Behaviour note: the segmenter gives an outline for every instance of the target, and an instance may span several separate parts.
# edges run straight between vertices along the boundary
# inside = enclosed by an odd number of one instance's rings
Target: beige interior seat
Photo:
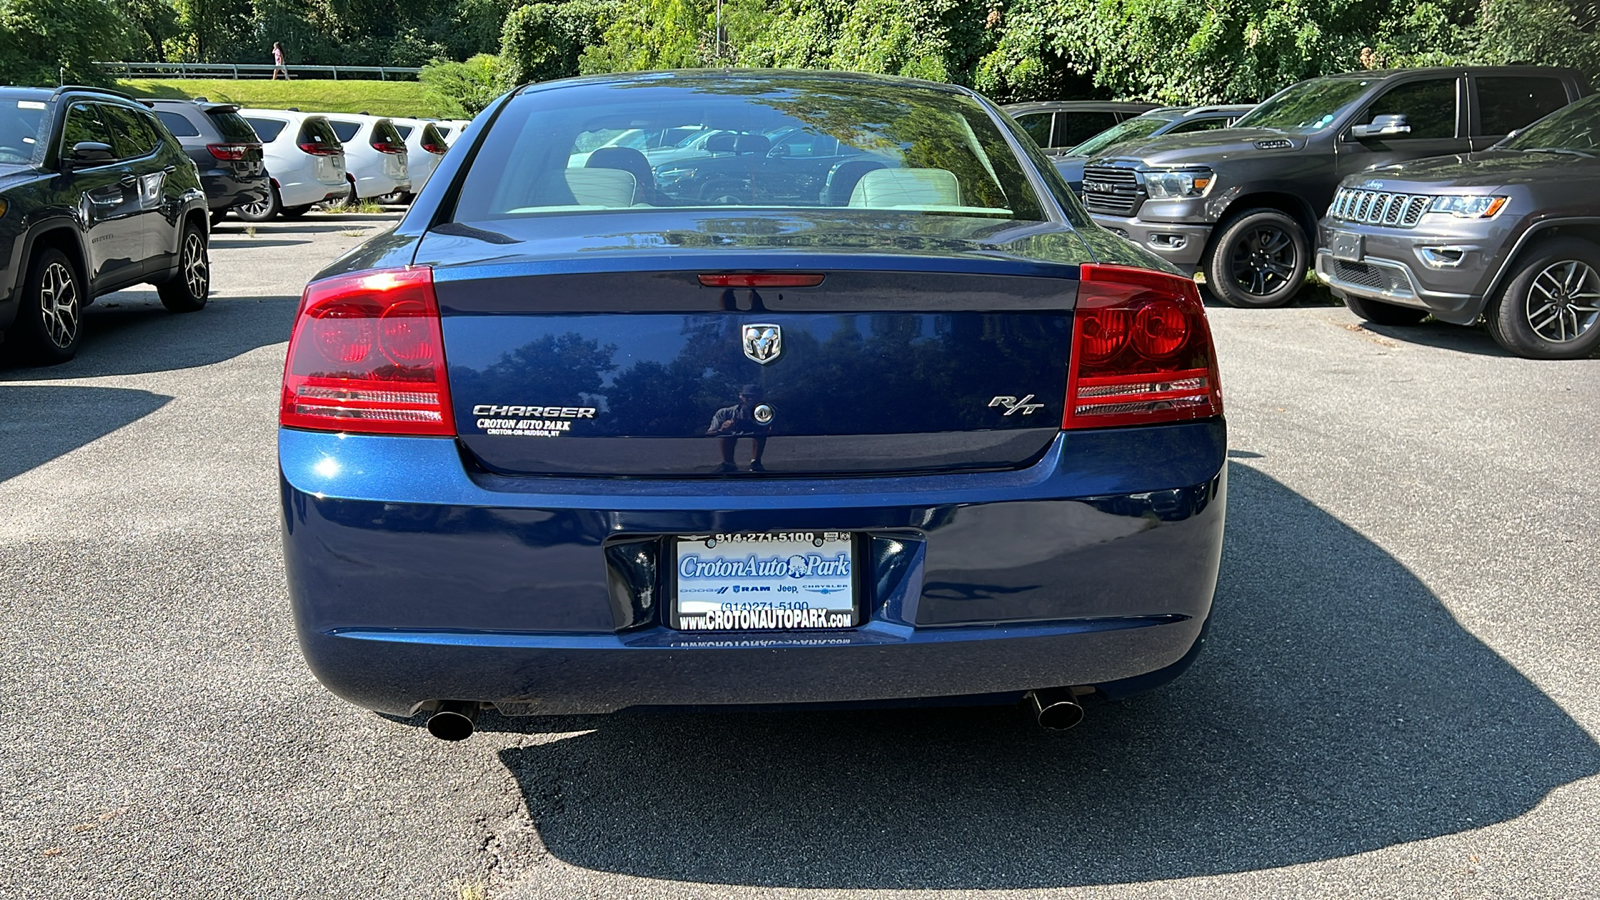
[[[960,206],[960,184],[954,174],[948,170],[932,168],[887,168],[866,172],[851,192],[849,207],[879,208]]]

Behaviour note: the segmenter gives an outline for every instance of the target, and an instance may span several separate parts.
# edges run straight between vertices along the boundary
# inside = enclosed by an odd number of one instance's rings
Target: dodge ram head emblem
[[[745,324],[742,330],[744,354],[750,359],[760,364],[768,364],[776,360],[782,352],[782,339],[780,326],[773,324]]]

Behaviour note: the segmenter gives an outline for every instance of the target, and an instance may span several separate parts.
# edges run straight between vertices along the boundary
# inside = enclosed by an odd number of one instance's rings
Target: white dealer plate
[[[673,557],[676,587],[672,626],[684,631],[788,631],[848,628],[856,625],[855,554],[850,532],[745,533],[684,536],[675,540]]]

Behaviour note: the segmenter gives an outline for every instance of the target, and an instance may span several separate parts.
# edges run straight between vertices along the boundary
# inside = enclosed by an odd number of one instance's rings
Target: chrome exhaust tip
[[[1084,709],[1078,702],[1070,688],[1049,688],[1030,691],[1024,699],[1036,722],[1042,729],[1059,731],[1069,729],[1079,724],[1084,718]]]
[[[467,739],[473,734],[480,704],[475,702],[448,700],[441,701],[437,709],[428,717],[426,725],[430,734],[439,739],[453,742]]]

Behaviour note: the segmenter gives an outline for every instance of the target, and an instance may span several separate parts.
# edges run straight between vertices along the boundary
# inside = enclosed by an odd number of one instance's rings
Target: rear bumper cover
[[[515,490],[469,475],[452,440],[280,432],[280,469],[290,593],[302,648],[318,679],[340,696],[371,709],[405,715],[440,699],[484,700],[512,714],[602,712],[645,705],[802,704],[1010,693],[1045,686],[1130,684],[1153,673],[1180,670],[1208,618],[1220,555],[1225,503],[1225,426],[1216,422],[1063,434],[1038,463],[1019,471],[897,478],[643,481],[614,479],[529,479]],[[842,528],[872,535],[859,628],[839,632],[683,633],[663,626],[661,612],[618,576],[605,548],[678,532]]]

